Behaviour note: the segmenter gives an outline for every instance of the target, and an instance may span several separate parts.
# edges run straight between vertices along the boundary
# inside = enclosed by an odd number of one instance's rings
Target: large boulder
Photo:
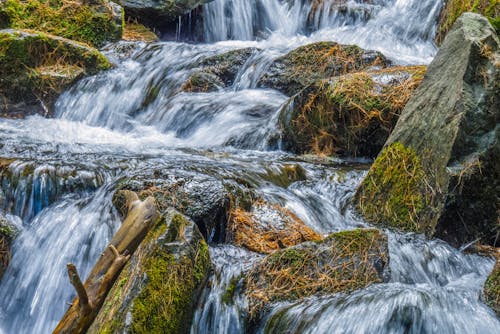
[[[376,223],[408,231],[426,232],[430,235],[435,235],[457,245],[479,239],[485,244],[498,245],[500,241],[499,234],[500,156],[500,65],[500,54],[498,37],[487,19],[477,14],[466,13],[458,19],[434,60],[429,66],[423,81],[404,109],[395,128],[356,194],[357,206],[365,218]]]
[[[208,92],[215,91],[221,88],[228,87],[233,84],[240,69],[245,63],[251,55],[258,51],[258,49],[249,47],[248,48],[232,50],[221,54],[209,57],[200,61],[196,65],[197,69],[193,72],[187,80],[182,86],[182,90],[188,92]]]
[[[10,262],[11,256],[10,248],[12,243],[19,232],[19,228],[14,224],[8,220],[0,212],[0,281],[2,277],[5,270],[8,266]]]
[[[56,99],[61,92],[84,75],[90,75],[111,67],[107,59],[98,51],[86,45],[63,38],[39,32],[7,29],[0,31],[0,97],[2,101],[0,108],[0,116],[20,117],[24,115],[33,113],[50,114]]]
[[[357,229],[332,234],[322,241],[316,242],[308,242],[273,253],[255,265],[246,278],[246,295],[248,299],[250,322],[257,320],[266,310],[271,303],[282,301],[296,301],[314,295],[321,295],[342,292],[348,292],[363,288],[371,284],[383,282],[385,278],[384,270],[389,261],[387,237],[380,231],[376,229]]]
[[[299,154],[308,153],[349,156],[364,156],[373,157],[378,154],[392,131],[403,108],[422,79],[426,69],[423,65],[412,67],[395,67],[374,71],[360,72],[341,76],[325,81],[321,80],[309,86],[291,98],[283,108],[280,115],[279,124],[282,131],[282,147],[286,150]]]
[[[500,2],[488,0],[469,1],[459,0],[447,0],[446,4],[443,8],[438,22],[435,40],[438,45],[444,41],[446,35],[452,27],[456,20],[465,12],[472,12],[481,14],[488,18],[490,22],[496,30],[498,35],[500,32]]]
[[[500,257],[499,257],[492,272],[487,279],[485,283],[483,292],[484,300],[488,306],[490,306],[492,310],[494,310],[498,317],[500,317]]]
[[[149,26],[156,27],[177,22],[179,16],[186,14],[192,10],[212,0],[117,0],[125,9],[126,15],[131,18],[135,19]]]
[[[211,265],[208,247],[202,236],[194,223],[180,213],[170,210],[166,215],[148,234],[137,249],[123,270],[108,294],[105,301],[88,333],[189,333],[196,303],[208,277]]]
[[[27,29],[35,30],[89,44],[95,47],[101,47],[106,43],[120,40],[123,28],[123,8],[114,2],[106,0],[90,0],[78,1],[64,0],[54,1],[32,0],[27,1],[15,0],[0,1],[0,28]]]
[[[158,169],[144,175],[137,175],[121,182],[117,188],[113,200],[117,208],[123,207],[124,200],[119,190],[131,190],[138,193],[139,197],[143,199],[149,196],[153,196],[157,202],[160,212],[170,207],[175,208],[195,221],[204,237],[210,242],[223,242],[225,239],[230,200],[228,192],[220,180],[206,175],[177,171],[173,174]]]
[[[374,66],[385,67],[389,62],[380,52],[365,50],[353,45],[342,45],[332,42],[319,42],[300,47],[277,59],[270,65],[259,80],[258,87],[277,89],[287,95],[291,96],[297,93],[304,88],[316,81],[366,69]]]

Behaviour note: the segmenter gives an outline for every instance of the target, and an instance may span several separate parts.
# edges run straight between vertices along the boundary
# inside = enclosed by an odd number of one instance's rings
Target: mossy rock
[[[486,281],[484,286],[483,293],[484,300],[489,307],[496,313],[499,318],[500,316],[500,259],[498,259],[492,272],[488,277]]]
[[[210,257],[208,247],[202,236],[194,223],[180,213],[170,210],[166,215],[148,234],[123,270],[108,294],[104,303],[88,333],[189,333],[196,302],[207,280],[211,267]]]
[[[309,86],[291,98],[283,108],[280,115],[279,124],[282,131],[282,144],[284,149],[299,154],[310,153],[323,155],[356,156],[375,157],[380,151],[395,125],[400,114],[415,89],[420,83],[423,78],[426,68],[422,66],[395,67],[374,71],[362,72],[345,75],[325,81],[321,80]]]
[[[258,49],[249,47],[251,48],[237,49],[203,59],[195,64],[197,68],[183,85],[181,89],[187,92],[210,92],[215,91],[221,88],[228,87],[233,84],[240,69],[245,63]]]
[[[456,22],[438,53],[428,68],[423,80],[406,105],[382,152],[376,160],[356,194],[357,207],[368,220],[408,231],[425,232],[443,239],[456,246],[479,239],[480,243],[498,246],[499,218],[498,195],[500,191],[500,124],[500,68],[497,63],[500,58],[500,43],[498,37],[487,19],[477,14],[465,13]]]
[[[263,74],[258,83],[258,87],[277,89],[290,97],[309,85],[319,80],[354,72],[360,71],[372,66],[383,67],[387,66],[389,62],[380,52],[365,50],[353,45],[343,45],[332,42],[319,42],[300,47],[279,58],[277,58]]]
[[[32,31],[7,29],[0,31],[0,96],[9,103],[0,110],[2,115],[9,115],[10,111],[9,105],[24,104],[27,112],[51,110],[58,95],[82,75],[90,75],[112,67],[107,59],[98,51],[86,45],[63,38],[39,32]]]
[[[126,41],[139,41],[148,43],[155,42],[159,40],[159,38],[152,30],[145,26],[139,23],[131,22],[127,22],[124,27],[122,39]]]
[[[465,12],[472,12],[484,15],[488,19],[495,29],[498,35],[500,32],[500,2],[496,0],[447,0],[439,19],[435,40],[438,45],[442,44],[446,36],[458,18]]]
[[[278,165],[272,165],[266,168],[266,173],[259,174],[263,179],[281,187],[286,188],[290,186],[293,183],[301,181],[305,181],[307,179],[306,170],[299,164],[280,164]]]
[[[246,278],[246,294],[249,301],[250,322],[254,322],[262,316],[265,311],[273,303],[281,301],[297,301],[313,295],[321,295],[342,292],[348,292],[363,288],[371,284],[384,282],[384,271],[389,260],[387,237],[380,231],[376,229],[357,229],[332,234],[323,240],[316,242],[308,242],[273,253],[255,265]]]
[[[11,257],[11,253],[10,248],[14,240],[20,231],[15,225],[10,222],[0,213],[0,281],[2,277],[5,270],[8,266],[10,262]]]
[[[102,0],[97,0],[78,2],[67,0],[55,0],[51,1],[35,0],[6,0],[0,4],[0,28],[27,29],[35,30],[89,44],[95,47],[101,47],[107,42],[117,41],[121,39],[123,28],[123,9],[112,1]]]

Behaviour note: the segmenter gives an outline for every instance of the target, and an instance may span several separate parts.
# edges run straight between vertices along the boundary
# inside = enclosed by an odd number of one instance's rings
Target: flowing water
[[[75,295],[65,273],[66,262],[74,262],[84,277],[119,226],[119,220],[110,201],[116,183],[123,177],[157,168],[172,176],[187,172],[223,180],[247,179],[254,183],[256,191],[266,200],[284,206],[317,231],[323,234],[367,225],[349,209],[349,200],[365,173],[361,161],[326,160],[314,163],[276,150],[278,110],[288,97],[276,91],[257,87],[257,80],[274,59],[301,45],[325,40],[358,45],[383,52],[397,63],[422,64],[429,63],[437,50],[432,41],[442,2],[437,0],[310,1],[248,0],[216,0],[203,7],[205,44],[166,42],[149,45],[138,43],[120,43],[107,47],[105,52],[116,64],[115,69],[82,80],[60,97],[54,119],[32,116],[24,120],[0,120],[0,157],[14,159],[1,174],[0,209],[22,224],[22,232],[14,243],[12,261],[0,284],[0,333],[50,333]],[[260,330],[272,332],[373,333],[499,333],[500,321],[479,300],[481,287],[493,265],[493,260],[463,253],[439,241],[426,241],[420,236],[389,233],[392,280],[346,296],[339,295],[311,298],[297,305],[278,304]],[[242,333],[245,301],[239,294],[231,303],[223,300],[226,289],[261,256],[233,246],[213,244],[211,250],[215,270],[196,310],[191,333]],[[210,93],[188,93],[179,91],[197,61],[231,50],[252,47],[255,51],[240,69],[232,86]],[[262,177],[268,170],[289,163],[298,163],[307,171],[307,179],[281,188]]]

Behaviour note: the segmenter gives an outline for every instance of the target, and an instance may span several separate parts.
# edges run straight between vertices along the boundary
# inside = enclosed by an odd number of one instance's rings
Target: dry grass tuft
[[[122,39],[128,41],[141,41],[149,43],[154,42],[159,40],[158,36],[152,31],[148,28],[141,24],[136,22],[129,22],[125,24]]]

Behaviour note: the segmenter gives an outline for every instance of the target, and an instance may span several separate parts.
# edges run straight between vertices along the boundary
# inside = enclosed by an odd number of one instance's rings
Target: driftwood
[[[101,255],[84,284],[79,277],[76,267],[72,264],[67,265],[69,280],[75,288],[77,295],[72,304],[59,323],[53,334],[71,333],[72,334],[85,333],[92,323],[100,309],[108,293],[130,256],[134,252],[158,217],[154,199],[150,197],[141,202],[135,193],[130,191],[123,191],[128,209],[128,213],[122,225],[114,236],[107,248]]]

